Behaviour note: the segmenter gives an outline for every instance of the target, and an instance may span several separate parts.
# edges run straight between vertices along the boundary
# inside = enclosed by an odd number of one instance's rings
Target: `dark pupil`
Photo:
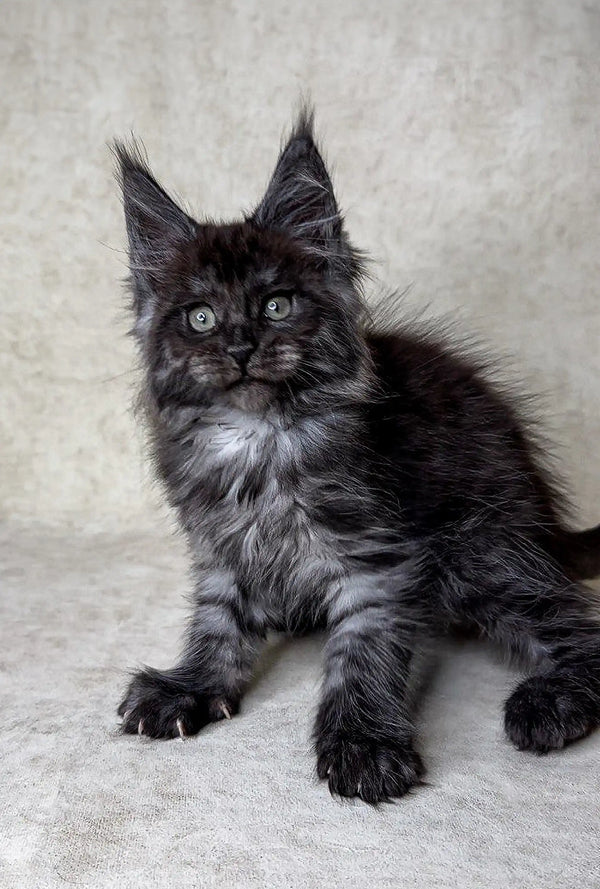
[[[274,300],[268,304],[269,311],[276,312],[279,310],[279,303]]]
[[[206,321],[206,317],[205,313],[201,312],[197,313],[196,318],[198,322],[203,323]]]

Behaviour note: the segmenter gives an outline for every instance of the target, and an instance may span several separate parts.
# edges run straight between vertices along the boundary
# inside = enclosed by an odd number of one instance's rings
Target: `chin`
[[[262,380],[256,380],[245,378],[234,386],[227,390],[225,394],[227,404],[238,409],[250,412],[256,412],[261,411],[268,407],[274,400],[276,392],[276,385]]]

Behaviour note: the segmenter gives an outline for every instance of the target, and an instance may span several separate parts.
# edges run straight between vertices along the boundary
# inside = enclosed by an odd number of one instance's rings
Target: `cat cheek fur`
[[[564,528],[564,501],[544,466],[540,448],[514,397],[492,383],[481,362],[434,335],[370,320],[361,293],[362,257],[349,242],[325,166],[313,139],[311,114],[303,112],[280,156],[265,195],[254,213],[236,224],[199,224],[184,213],[157,183],[139,149],[117,146],[129,241],[135,333],[146,372],[141,399],[157,468],[189,541],[194,582],[193,608],[182,653],[171,671],[144,670],[134,676],[119,710],[124,730],[159,738],[182,737],[235,714],[267,631],[299,632],[326,625],[325,674],[314,732],[317,772],[334,794],[359,797],[371,804],[403,795],[423,780],[424,768],[414,746],[413,697],[415,666],[431,640],[455,625],[466,625],[528,663],[534,673],[520,684],[505,704],[505,730],[516,747],[541,753],[561,747],[592,730],[600,721],[600,629],[581,578],[600,573],[600,529],[579,533]],[[219,335],[199,341],[172,322],[188,304],[211,304],[219,318]],[[262,316],[264,298],[278,290],[304,295],[278,333]],[[248,353],[247,365],[235,367],[226,350],[230,344]]]
[[[281,381],[292,375],[302,362],[302,352],[295,344],[285,343],[273,343],[257,352],[255,358],[251,359],[248,365],[248,370],[254,379],[276,382]]]

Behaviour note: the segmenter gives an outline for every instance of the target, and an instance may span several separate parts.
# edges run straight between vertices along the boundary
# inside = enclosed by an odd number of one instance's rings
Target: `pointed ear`
[[[281,230],[303,241],[311,251],[334,263],[344,260],[352,277],[358,273],[359,257],[350,246],[344,231],[342,218],[335,198],[331,181],[323,160],[315,143],[313,132],[314,112],[305,106],[301,111],[289,140],[281,152],[276,167],[263,198],[249,220],[259,227]]]
[[[114,142],[113,149],[118,165],[117,175],[121,186],[129,246],[129,258],[134,297],[134,304],[138,317],[138,322],[149,319],[153,309],[155,289],[169,261],[180,247],[194,238],[198,228],[197,223],[174,202],[153,177],[142,149],[136,141],[128,145],[120,142]]]

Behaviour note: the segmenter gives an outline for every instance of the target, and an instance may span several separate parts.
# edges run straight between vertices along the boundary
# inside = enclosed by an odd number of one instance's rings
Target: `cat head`
[[[222,404],[255,411],[302,393],[348,388],[363,373],[364,351],[360,330],[363,307],[360,295],[361,259],[347,238],[328,173],[313,137],[312,114],[303,111],[281,153],[266,192],[256,209],[239,222],[220,224],[198,222],[183,211],[158,184],[137,145],[115,144],[128,234],[134,328],[148,370],[150,389],[158,403]]]

